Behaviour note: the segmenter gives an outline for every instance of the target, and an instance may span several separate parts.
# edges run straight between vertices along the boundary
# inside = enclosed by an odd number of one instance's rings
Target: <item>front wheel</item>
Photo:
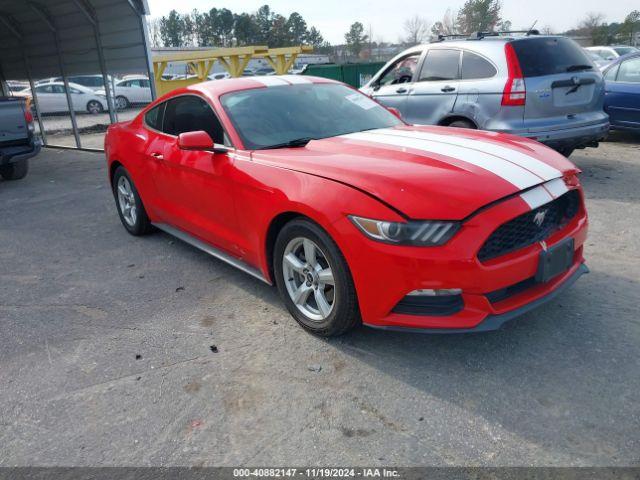
[[[101,113],[104,109],[101,103],[95,100],[92,100],[87,103],[87,111],[92,114],[97,114]]]
[[[141,199],[137,190],[127,171],[124,167],[120,166],[116,170],[113,176],[112,184],[113,192],[116,202],[120,219],[126,230],[131,234],[137,236],[146,234],[152,231],[152,227]]]
[[[325,231],[310,221],[303,219],[297,219],[288,223],[280,232],[276,240],[274,252],[274,272],[279,293],[288,310],[300,325],[307,330],[317,335],[326,337],[340,335],[356,326],[360,321],[360,316],[355,288],[346,261],[335,243]]]
[[[122,96],[117,96],[115,100],[115,104],[117,109],[119,110],[123,110],[129,107],[130,103],[126,97]]]

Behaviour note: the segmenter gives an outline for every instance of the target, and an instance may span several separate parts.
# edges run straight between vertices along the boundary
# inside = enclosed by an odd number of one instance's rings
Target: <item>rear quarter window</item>
[[[581,65],[592,65],[591,61],[577,44],[568,38],[528,38],[511,42],[519,61],[520,66],[525,77],[533,77],[566,73],[571,71],[571,67]]]
[[[497,70],[490,62],[479,55],[468,51],[463,51],[462,68],[462,80],[473,79],[491,78],[497,74]]]
[[[145,115],[144,119],[147,126],[153,129],[160,131],[162,130],[163,113],[165,104],[163,103],[149,110]]]

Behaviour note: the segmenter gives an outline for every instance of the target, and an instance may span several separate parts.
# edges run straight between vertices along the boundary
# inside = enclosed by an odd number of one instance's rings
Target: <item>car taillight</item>
[[[508,71],[508,78],[503,92],[502,103],[503,106],[524,106],[526,102],[526,87],[521,68],[515,51],[513,47],[510,43],[504,45]]]
[[[25,113],[25,119],[27,123],[28,124],[29,124],[33,123],[34,119],[32,114],[30,110],[26,108]]]

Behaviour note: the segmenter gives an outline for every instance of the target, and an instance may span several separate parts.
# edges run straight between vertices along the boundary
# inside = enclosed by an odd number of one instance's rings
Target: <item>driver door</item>
[[[214,153],[210,151],[190,150],[183,150],[178,147],[177,136],[183,132],[205,130],[217,144],[225,144],[226,136],[222,127],[211,106],[201,97],[194,95],[182,95],[169,100],[166,104],[162,130],[170,137],[165,143],[159,167],[154,179],[164,207],[163,216],[167,222],[209,243],[233,253],[237,247],[234,238],[236,230],[236,223],[231,176],[233,161],[227,153]]]
[[[421,52],[416,51],[402,57],[397,60],[384,71],[379,78],[372,85],[369,90],[364,92],[385,106],[396,108],[404,115],[405,111],[407,97],[412,87],[417,67]]]

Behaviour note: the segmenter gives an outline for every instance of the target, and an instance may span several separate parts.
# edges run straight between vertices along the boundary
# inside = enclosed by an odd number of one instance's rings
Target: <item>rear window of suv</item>
[[[592,62],[575,42],[567,38],[528,38],[511,42],[519,61],[520,66],[525,77],[533,77],[558,74],[575,71],[592,69]]]

